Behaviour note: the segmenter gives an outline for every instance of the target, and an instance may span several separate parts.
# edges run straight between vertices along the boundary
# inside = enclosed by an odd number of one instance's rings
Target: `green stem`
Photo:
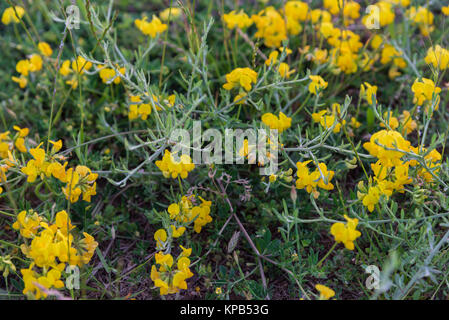
[[[324,261],[330,254],[335,248],[337,246],[337,242],[336,241],[333,245],[323,258],[318,262],[317,267],[320,267],[321,265]]]

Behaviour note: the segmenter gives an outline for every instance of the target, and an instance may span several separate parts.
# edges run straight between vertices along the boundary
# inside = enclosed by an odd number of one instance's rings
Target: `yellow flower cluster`
[[[332,22],[323,22],[320,27],[320,35],[324,37],[332,48],[329,53],[331,66],[334,68],[334,73],[338,73],[343,72],[347,74],[355,73],[358,69],[357,61],[358,59],[358,54],[363,45],[363,44],[360,40],[360,36],[349,30],[343,30],[333,26]]]
[[[223,86],[224,89],[230,91],[235,88],[242,88],[249,92],[252,88],[252,84],[257,82],[257,72],[249,68],[238,68],[229,73],[226,76],[226,82]]]
[[[434,175],[438,173],[442,157],[440,153],[436,150],[427,153],[426,148],[412,147],[410,142],[405,139],[399,132],[392,130],[381,130],[373,135],[369,141],[362,146],[371,154],[379,160],[371,166],[374,176],[369,178],[368,187],[365,186],[363,181],[359,181],[357,195],[364,205],[371,213],[379,202],[381,197],[384,196],[388,199],[395,191],[403,194],[405,185],[413,183],[413,179],[409,173],[409,168],[417,166],[419,163],[415,160],[404,161],[404,158],[407,153],[418,155],[424,155],[425,167],[418,168],[417,172],[417,176],[430,183],[434,181],[434,177],[428,170],[432,170]],[[412,129],[416,128],[416,123],[409,125],[402,123],[407,133]],[[402,120],[410,122],[410,115],[407,111]],[[396,121],[390,120],[390,125],[397,126]]]
[[[436,47],[430,47],[427,52],[427,56],[425,57],[425,61],[427,64],[431,64],[436,68],[442,70],[446,70],[449,66],[449,50],[443,48],[439,45],[434,46]]]
[[[48,43],[44,42],[39,42],[38,44],[38,48],[42,55],[47,56],[45,57],[50,57],[53,53],[53,51],[51,47]]]
[[[85,71],[89,71],[93,66],[91,62],[80,56],[78,56],[76,60],[65,60],[61,65],[59,71],[60,74],[65,77],[73,72],[74,74],[72,78],[68,80],[66,80],[66,84],[70,85],[75,90],[78,86],[78,75],[84,75]]]
[[[260,38],[264,40],[264,44],[268,47],[280,47],[282,42],[283,41],[287,40],[287,29],[284,17],[273,7],[269,6],[255,15],[251,17],[254,22],[257,29],[255,36],[256,38]],[[293,31],[297,31],[298,34],[301,30],[291,30]],[[290,26],[293,24],[290,22]]]
[[[362,200],[363,205],[367,207],[370,212],[372,212],[383,194],[388,199],[393,193],[395,191],[402,193],[404,192],[404,185],[412,183],[412,180],[409,175],[409,163],[405,162],[398,165],[393,168],[388,168],[382,165],[383,164],[379,161],[370,165],[374,173],[374,184],[371,177],[370,179],[368,188],[366,188],[362,180],[358,185],[358,189],[357,194],[359,199]]]
[[[96,195],[96,179],[98,178],[98,174],[92,173],[90,169],[85,166],[78,165],[75,169],[72,168],[66,169],[68,163],[61,164],[60,160],[65,160],[65,158],[56,154],[62,147],[62,141],[60,140],[56,142],[51,141],[49,142],[53,145],[50,154],[46,154],[45,150],[41,147],[42,143],[35,148],[29,148],[29,154],[33,157],[26,164],[26,166],[21,167],[21,172],[27,176],[27,182],[34,183],[39,175],[43,179],[53,177],[57,179],[62,183],[66,183],[66,187],[63,187],[62,190],[68,200],[69,199],[73,203],[79,200],[81,194],[84,201],[91,202],[91,196]]]
[[[379,26],[383,27],[389,25],[393,23],[395,19],[395,13],[392,4],[393,1],[379,1],[371,6],[368,14],[362,18],[362,23],[368,28],[369,28],[378,21]]]
[[[402,135],[398,132],[393,130],[381,130],[370,137],[370,142],[364,143],[363,146],[371,155],[379,159],[382,165],[388,168],[402,164],[401,158],[404,156],[404,152],[410,151],[410,142],[404,139]]]
[[[269,145],[269,151],[266,151],[266,154],[262,156],[259,152],[258,156],[255,148],[259,147],[255,144],[250,145],[248,139],[243,139],[243,146],[239,150],[239,156],[248,159],[248,164],[256,164],[256,158],[258,158],[257,161],[258,166],[263,166],[271,160],[275,159],[275,155],[270,151],[275,152],[279,147],[278,143],[273,143],[268,136],[265,142],[267,144]],[[261,144],[265,143],[264,142],[262,140]],[[263,148],[267,145],[264,145]]]
[[[331,289],[324,285],[318,284],[317,285],[316,283],[315,288],[319,293],[320,294],[319,299],[322,300],[328,300],[333,297],[335,296],[335,291]]]
[[[360,8],[361,10],[360,4],[354,1],[350,0],[324,0],[323,4],[324,8],[329,10],[332,15],[337,16],[343,14],[344,21],[344,25],[347,26],[354,23],[354,21],[360,17]]]
[[[354,250],[354,242],[357,238],[361,236],[360,232],[356,230],[358,223],[358,219],[352,219],[345,215],[343,217],[347,220],[346,224],[341,222],[334,223],[331,227],[330,232],[334,237],[335,241],[338,243],[343,243],[345,247],[350,250]]]
[[[25,145],[25,139],[29,133],[29,128],[21,128],[17,126],[12,127],[17,132],[13,137],[9,130],[0,134],[0,194],[2,194],[3,190],[2,184],[3,185],[7,183],[7,172],[12,168],[18,166],[18,161],[14,157],[14,150],[16,149],[22,153],[26,153],[27,149]]]
[[[178,176],[183,179],[187,178],[189,172],[193,170],[195,166],[192,162],[190,156],[184,154],[179,157],[179,161],[176,161],[173,155],[170,151],[166,150],[162,159],[155,162],[156,166],[161,170],[165,178],[169,178],[170,177],[174,179],[178,178]]]
[[[435,105],[433,106],[433,110],[437,110],[439,106],[440,100],[439,92],[440,93],[442,88],[437,87],[432,80],[426,78],[422,78],[421,81],[418,79],[416,79],[411,89],[414,94],[414,100],[413,102],[419,106],[425,106],[427,111],[427,108],[431,106],[435,98]]]
[[[430,183],[434,181],[434,176],[428,171],[432,170],[434,174],[438,174],[440,170],[441,161],[443,156],[435,149],[434,149],[428,153],[426,148],[412,147],[411,146],[411,150],[414,154],[421,155],[425,154],[424,159],[426,166],[430,169],[421,168],[418,172],[418,176],[425,180],[425,181]],[[410,163],[411,166],[419,165],[416,160],[411,160]]]
[[[339,133],[341,129],[342,125],[343,125],[347,124],[346,123],[345,119],[340,122],[337,116],[340,114],[340,108],[341,106],[339,104],[335,103],[332,107],[332,113],[327,110],[323,110],[317,113],[313,113],[312,116],[312,120],[317,123],[321,123],[319,124],[326,130],[332,128],[334,125],[333,132],[335,133]],[[331,115],[328,115],[329,112]]]
[[[194,230],[196,233],[200,233],[202,228],[208,223],[212,222],[212,218],[210,214],[212,202],[204,200],[202,197],[197,196],[201,202],[199,205],[194,205],[197,201],[195,196],[187,197],[183,196],[180,202],[178,203],[171,204],[168,209],[169,214],[171,219],[180,223],[187,224],[191,223],[193,220],[194,226]]]
[[[244,103],[244,97],[248,94],[246,93],[252,89],[252,84],[256,84],[258,75],[253,69],[247,68],[238,68],[234,69],[230,74],[226,74],[226,82],[223,86],[224,89],[230,91],[235,88],[239,88],[239,94],[235,97],[234,101],[240,104]]]
[[[269,66],[274,65],[275,65],[277,70],[281,77],[285,78],[289,78],[291,74],[295,72],[297,70],[290,70],[290,66],[285,62],[276,63],[278,62],[279,51],[284,53],[284,49],[285,51],[287,56],[292,53],[292,50],[291,50],[287,48],[279,48],[279,50],[275,50],[271,52],[268,58],[265,62],[265,65]]]
[[[284,6],[278,12],[274,7],[270,6],[251,17],[256,26],[257,30],[255,37],[263,39],[264,43],[267,47],[280,47],[283,40],[287,40],[287,36],[290,35],[296,36],[303,30],[302,23],[309,19],[311,14],[307,3],[300,1],[287,1]],[[315,14],[316,17],[317,12]]]
[[[169,221],[166,222],[169,224],[168,232],[163,229],[159,229],[155,232],[154,237],[156,244],[156,248],[158,251],[155,256],[156,264],[152,266],[151,273],[151,278],[157,288],[158,286],[161,295],[171,294],[187,289],[187,284],[186,280],[194,275],[189,269],[190,261],[188,258],[192,252],[192,248],[188,249],[180,245],[182,251],[178,256],[175,269],[173,256],[169,253],[164,253],[161,251],[170,252],[173,239],[181,237],[189,226],[193,223],[193,230],[200,234],[202,227],[211,222],[210,209],[213,202],[204,200],[202,197],[192,195],[182,197],[180,202],[171,204],[167,209]],[[197,197],[202,203],[197,204]]]
[[[159,269],[156,265],[152,266],[151,273],[151,278],[154,283],[160,290],[160,295],[164,295],[176,293],[181,289],[186,290],[187,288],[187,284],[186,280],[194,275],[189,269],[190,263],[189,254],[184,249],[178,257],[175,266],[173,256],[170,254],[164,254],[159,252],[155,254],[156,264],[159,265]]]
[[[418,7],[411,7],[407,12],[408,17],[412,20],[413,24],[414,24],[419,27],[420,31],[423,36],[430,36],[430,34],[435,28],[434,24],[433,26],[434,20],[434,15],[428,8],[420,6]]]
[[[147,35],[153,38],[167,30],[168,26],[167,24],[162,23],[160,19],[157,16],[153,15],[151,22],[147,21],[148,17],[143,17],[143,19],[136,19],[135,22],[135,26],[145,35]]]
[[[292,118],[286,116],[283,112],[279,112],[279,117],[271,113],[267,113],[263,114],[261,119],[263,123],[273,130],[278,130],[279,134],[280,133],[287,129],[291,127]]]
[[[360,96],[366,100],[370,106],[373,105],[373,101],[376,105],[377,103],[377,98],[376,100],[377,91],[378,87],[372,85],[367,82],[363,82],[365,83],[361,85]]]
[[[177,7],[171,7],[164,9],[159,15],[160,19],[165,22],[169,20],[169,16],[171,20],[174,20],[178,18],[182,13],[182,9]]]
[[[20,72],[20,77],[12,76],[12,80],[17,83],[19,84],[20,88],[25,88],[28,82],[27,76],[28,77],[30,73],[34,73],[41,70],[43,65],[43,61],[41,56],[38,54],[32,54],[29,59],[20,60],[16,65],[16,70],[19,74]]]
[[[390,111],[391,112],[385,112],[383,116],[385,120],[385,121],[392,130],[396,130],[399,127],[401,127],[403,132],[402,133],[404,136],[409,134],[415,130],[416,130],[418,126],[417,122],[413,119],[409,111],[404,110],[402,114],[399,119],[392,115],[394,114]],[[386,127],[384,123],[381,123],[380,127]]]
[[[67,199],[69,199],[73,203],[78,201],[81,194],[84,201],[91,202],[91,197],[96,195],[96,179],[98,178],[98,174],[92,172],[88,167],[79,165],[73,171],[73,168],[69,168],[64,175],[64,167],[59,164],[54,164],[54,168],[52,172],[53,176],[57,177],[61,182],[65,182],[67,183],[66,187],[63,187],[62,190]],[[55,171],[57,172],[55,176]]]
[[[325,190],[334,190],[334,185],[330,182],[334,176],[335,172],[327,169],[326,163],[319,163],[317,168],[311,173],[307,165],[312,161],[310,160],[303,162],[297,162],[297,172],[296,189],[306,189],[307,192],[313,194],[314,198],[318,198],[319,194],[320,194],[317,190],[318,187]]]
[[[223,15],[223,21],[225,22],[228,29],[232,29],[236,28],[245,29],[249,27],[253,24],[253,22],[243,10],[240,10],[237,14],[235,10]]]
[[[7,25],[11,23],[19,23],[21,18],[23,17],[25,13],[25,9],[23,7],[19,6],[15,6],[13,7],[9,7],[5,9],[2,15],[2,19],[1,20],[4,25]]]
[[[151,95],[154,104],[150,101],[148,103],[144,103],[142,99],[149,100],[149,93],[145,93],[143,96],[139,95],[130,95],[130,103],[128,117],[130,120],[134,120],[140,118],[145,121],[152,112],[153,106],[158,111],[162,110],[162,107],[170,108],[174,106],[176,98],[175,95],[171,95],[164,99],[159,99],[156,95]]]
[[[18,214],[17,221],[13,224],[13,228],[20,231],[20,234],[26,239],[31,239],[30,244],[21,244],[21,249],[24,255],[32,261],[28,269],[21,269],[25,286],[22,292],[32,298],[39,299],[48,295],[35,284],[39,285],[47,290],[53,288],[59,289],[64,287],[64,283],[60,280],[61,276],[61,272],[65,269],[66,265],[77,266],[81,267],[90,261],[98,244],[92,236],[83,231],[83,238],[74,237],[73,231],[75,228],[71,223],[70,219],[66,211],[61,211],[56,214],[54,224],[49,224],[35,212],[31,211],[23,211]],[[35,268],[40,268],[40,271]]]
[[[380,60],[381,64],[386,65],[392,63],[390,62],[394,63],[392,68],[396,68],[397,67],[402,69],[406,67],[407,65],[406,61],[400,56],[402,56],[402,52],[397,50],[393,45],[386,43],[380,42],[380,40],[377,41],[375,40],[380,38],[375,38],[371,44],[372,47],[377,50],[380,48],[382,48],[381,56]]]
[[[442,12],[445,16],[449,16],[449,4],[448,6],[444,6],[441,8]]]
[[[323,90],[327,88],[328,84],[321,76],[317,75],[310,75],[309,77],[312,81],[309,85],[308,89],[310,93],[316,95]]]
[[[7,132],[0,133],[0,159],[6,159],[10,157],[9,154],[13,151],[14,147],[22,153],[26,153],[27,151],[25,144],[25,139],[29,133],[29,128],[21,128],[17,126],[13,126],[14,130],[18,132],[12,137],[10,131],[5,131]],[[12,164],[9,165],[12,166]]]
[[[121,81],[121,75],[124,75],[126,71],[127,70],[123,67],[116,66],[116,68],[119,72],[118,76],[116,72],[114,69],[106,67],[106,66],[101,65],[98,67],[99,73],[99,75],[102,80],[102,82],[106,84],[110,84],[114,83],[115,84],[119,84]]]

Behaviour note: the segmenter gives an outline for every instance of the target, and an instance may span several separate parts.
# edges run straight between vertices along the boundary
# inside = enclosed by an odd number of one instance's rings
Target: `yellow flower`
[[[185,257],[189,257],[190,256],[192,252],[192,248],[186,249],[188,248],[184,248],[181,244],[180,247],[182,250],[181,256]]]
[[[395,175],[394,189],[402,193],[404,192],[404,185],[412,183],[412,179],[410,178],[408,173],[409,171],[409,164],[407,163],[402,164],[404,165],[396,166],[395,168],[394,177]]]
[[[21,152],[23,153],[27,152],[27,150],[25,145],[25,141],[24,139],[19,137],[19,138],[16,139],[15,144],[16,148]]]
[[[370,137],[370,142],[364,143],[363,146],[371,155],[379,159],[384,166],[388,168],[401,164],[402,162],[400,159],[403,157],[404,153],[410,151],[410,142],[404,139],[400,133],[396,131],[390,130],[381,130]],[[395,151],[396,149],[401,151]]]
[[[291,123],[292,119],[286,116],[284,113],[280,112],[278,117],[275,115],[271,113],[265,113],[262,117],[261,121],[273,130],[277,130],[280,133],[287,129],[291,127]]]
[[[182,11],[181,9],[176,7],[171,7],[173,8],[167,8],[162,11],[159,15],[160,19],[163,21],[168,21],[170,16],[171,21],[176,19],[181,15]]]
[[[178,292],[182,289],[187,289],[187,284],[186,280],[194,275],[189,268],[190,264],[190,260],[185,256],[181,254],[177,259],[176,268],[173,264],[173,257],[169,254],[164,254],[159,252],[155,254],[156,264],[160,265],[158,270],[157,265],[153,265],[151,271],[151,277],[156,287],[159,287],[160,291],[160,295],[172,294]]]
[[[243,10],[240,10],[237,14],[235,10],[223,15],[223,20],[226,24],[226,27],[231,30],[237,27],[243,30],[249,27],[253,24],[253,22]]]
[[[379,35],[375,35],[372,39],[370,43],[371,47],[375,50],[376,50],[382,45],[383,41],[382,37]]]
[[[405,135],[407,135],[417,129],[418,125],[416,121],[412,118],[409,111],[404,110],[401,116],[400,117],[402,129],[403,127],[405,130]]]
[[[235,97],[233,101],[235,103],[238,105],[245,104],[246,102],[246,98],[247,94],[244,92],[242,92],[235,96]]]
[[[312,161],[310,160],[303,162],[297,162],[295,166],[299,169],[295,174],[299,177],[296,181],[296,189],[305,189],[309,193],[313,193],[314,198],[318,198],[319,193],[316,189],[318,185],[318,181],[321,176],[319,171],[315,170],[314,172],[310,173],[309,168],[306,166]]]
[[[428,9],[425,7],[420,6],[418,7],[411,7],[406,13],[411,20],[412,20],[414,24],[418,26],[423,36],[429,36],[430,34],[435,28],[433,25],[434,20],[434,16],[432,12]]]
[[[311,75],[309,76],[312,81],[309,85],[309,87],[308,88],[310,93],[317,95],[318,93],[319,92],[324,89],[327,88],[328,84],[329,83],[325,82],[323,78],[318,75]]]
[[[88,61],[81,56],[78,56],[76,60],[72,61],[72,65],[71,65],[73,70],[81,74],[82,74],[86,71],[90,70],[92,67],[92,63]],[[63,70],[66,71],[68,70]]]
[[[328,60],[328,51],[325,49],[321,49],[315,48],[313,52],[313,56],[312,59],[315,63],[322,64],[326,63]]]
[[[62,140],[59,140],[55,142],[51,140],[48,141],[52,144],[52,151],[50,152],[54,153],[58,152],[62,147]]]
[[[38,47],[42,55],[48,57],[52,55],[53,51],[48,43],[44,42],[39,42]]]
[[[17,126],[13,126],[14,131],[15,130],[19,133],[19,137],[23,138],[27,137],[29,133],[29,129],[27,128],[23,128],[23,129]]]
[[[2,18],[2,23],[6,25],[10,24],[11,23],[19,23],[21,18],[23,17],[25,13],[25,9],[19,6],[15,6],[14,8],[12,7],[6,8],[3,13]]]
[[[332,190],[334,189],[334,185],[330,182],[334,176],[335,172],[327,169],[327,167],[325,163],[319,163],[317,170],[317,171],[320,175],[320,179],[318,181],[317,186],[325,190]]]
[[[24,88],[27,86],[28,81],[26,77],[22,76],[18,77],[13,76],[11,77],[12,81],[13,81],[19,84],[19,87],[23,89]]]
[[[30,296],[35,299],[45,298],[47,297],[47,293],[39,288],[36,284],[48,291],[52,288],[59,289],[64,287],[64,283],[60,280],[62,267],[57,267],[51,268],[45,275],[41,275],[33,270],[34,264],[31,264],[28,269],[21,269],[22,276],[24,283],[24,287],[23,294]]]
[[[252,83],[256,84],[258,73],[249,68],[236,68],[230,73],[226,75],[226,82],[223,86],[224,89],[229,91],[233,89],[233,88],[237,88],[242,87],[244,90],[249,91],[252,89]]]
[[[76,89],[78,86],[78,80],[77,82],[76,78],[72,78],[74,79],[68,80],[67,79],[66,84],[70,85],[73,88],[71,89]]]
[[[96,195],[96,179],[98,178],[98,174],[92,172],[88,167],[79,165],[75,169],[71,168],[64,174],[59,170],[67,184],[62,190],[67,199],[73,203],[78,201],[81,194],[83,200],[89,202],[91,201],[91,196]]]
[[[373,9],[369,11],[370,13],[362,18],[362,23],[367,27],[372,27],[373,22],[378,22],[381,27],[394,23],[395,17],[394,9],[390,3],[386,1],[380,1],[372,5],[377,8],[377,10]]]
[[[338,243],[343,243],[348,250],[354,250],[354,242],[357,238],[361,236],[361,233],[358,231],[356,229],[358,223],[358,219],[352,219],[345,215],[343,217],[347,220],[346,224],[340,222],[334,223],[331,227],[330,233],[334,236],[335,241]]]
[[[177,228],[173,225],[169,226],[171,227],[172,237],[174,238],[178,238],[183,235],[186,229],[186,228],[182,226],[182,227]]]
[[[351,117],[351,123],[350,123],[353,128],[356,129],[360,127],[361,125],[361,123],[357,121],[358,120],[354,117]]]
[[[446,16],[449,16],[449,5],[447,6],[441,8],[443,9],[441,9],[443,14]]]
[[[15,230],[19,230],[21,235],[26,238],[32,238],[36,235],[38,230],[40,226],[41,218],[36,212],[32,211],[22,211],[17,215],[17,219],[12,226]]]
[[[385,44],[382,50],[380,62],[385,65],[393,61],[394,65],[401,68],[405,68],[407,65],[405,61],[401,56],[402,56],[402,52],[398,51],[395,47],[389,44]]]
[[[272,6],[268,6],[257,14],[252,16],[251,18],[256,25],[257,31],[254,36],[257,38],[263,39],[266,46],[272,48],[274,47],[279,48],[281,45],[282,41],[287,40],[287,27],[291,31],[298,32],[300,26],[297,23],[292,26],[291,21],[296,22],[292,19],[286,19]],[[286,20],[288,21],[286,26]]]
[[[331,289],[326,286],[320,284],[316,284],[315,288],[320,294],[320,300],[328,300],[333,297],[335,296],[335,291]]]
[[[163,175],[167,178],[171,177],[174,179],[179,176],[183,179],[187,178],[189,172],[193,170],[195,166],[192,162],[191,158],[187,155],[181,155],[179,161],[175,161],[173,155],[166,149],[164,155],[162,159],[155,162],[156,166],[162,171]]]
[[[179,214],[180,210],[179,204],[175,203],[169,206],[167,210],[170,215],[170,218],[173,219]]]
[[[164,245],[164,242],[167,241],[167,234],[165,230],[163,229],[158,229],[154,234],[154,238],[156,242],[156,249],[159,250],[163,249]]]
[[[82,250],[81,249],[82,254],[80,258],[80,263],[79,261],[78,266],[82,266],[82,264],[88,264],[94,254],[96,248],[97,248],[98,244],[92,236],[85,232],[83,232],[83,234],[84,238],[80,240],[79,245]]]
[[[28,76],[31,68],[31,65],[29,60],[19,60],[16,65],[16,71],[22,75],[23,76]]]
[[[390,111],[391,112],[385,112],[383,115],[385,122],[388,123],[389,127],[394,130],[399,127],[399,122],[397,118],[392,115],[394,114]],[[385,124],[381,122],[380,126],[385,128]]]
[[[71,223],[70,219],[66,211],[62,210],[57,213],[55,217],[55,226],[61,231],[63,235],[67,236],[70,231],[76,227],[71,224]]]
[[[41,56],[37,54],[33,54],[29,59],[30,65],[29,71],[32,72],[40,71],[42,69],[43,61]]]
[[[286,78],[288,79],[292,73],[293,73],[297,70],[294,70],[296,69],[290,70],[290,66],[287,63],[283,62],[279,64],[278,71],[281,76],[281,77]]]
[[[425,62],[428,64],[432,64],[435,68],[439,68],[440,70],[444,70],[448,68],[449,66],[449,50],[443,48],[439,45],[437,45],[434,47],[429,48],[427,52],[427,56],[425,58]]]
[[[66,76],[73,71],[71,70],[70,65],[70,60],[65,60],[62,64],[60,68],[59,73],[64,76]]]
[[[361,197],[363,205],[368,208],[368,209],[371,213],[374,210],[375,206],[379,201],[382,194],[382,190],[377,186],[370,186],[367,194],[364,194],[360,193],[359,196]]]
[[[135,22],[136,27],[145,35],[152,37],[150,38],[154,38],[161,33],[167,30],[168,26],[167,24],[162,23],[160,19],[156,16],[154,14],[151,22],[147,22],[147,17],[143,17],[143,19],[136,19]]]
[[[116,71],[113,69],[104,67],[100,69],[99,74],[100,78],[101,78],[103,83],[109,84],[110,83],[119,84],[121,81],[121,76],[119,75],[124,75],[126,70],[124,67],[117,67],[118,70],[120,74],[116,76]]]
[[[416,79],[411,89],[414,94],[414,103],[422,106],[426,102],[431,102],[436,95],[437,103],[434,110],[438,110],[439,100],[439,93],[441,92],[441,88],[437,87],[432,80],[423,77],[421,82],[419,79]]]
[[[369,82],[363,82],[365,83],[361,85],[360,94],[363,98],[365,98],[369,105],[370,105],[374,104],[373,103],[374,100],[377,105],[377,98],[376,100],[377,90],[377,86],[373,86],[368,83]]]
[[[333,114],[331,115],[326,115],[328,111],[327,110],[323,110],[317,113],[313,113],[312,116],[312,120],[315,122],[319,122],[321,126],[325,129],[329,129],[334,126],[333,130],[334,133],[339,133],[341,129],[341,126],[346,124],[346,121],[344,120],[340,123],[337,118],[336,114],[339,113],[339,105],[338,108],[338,112],[337,110],[333,110]],[[336,122],[335,127],[334,125]]]

